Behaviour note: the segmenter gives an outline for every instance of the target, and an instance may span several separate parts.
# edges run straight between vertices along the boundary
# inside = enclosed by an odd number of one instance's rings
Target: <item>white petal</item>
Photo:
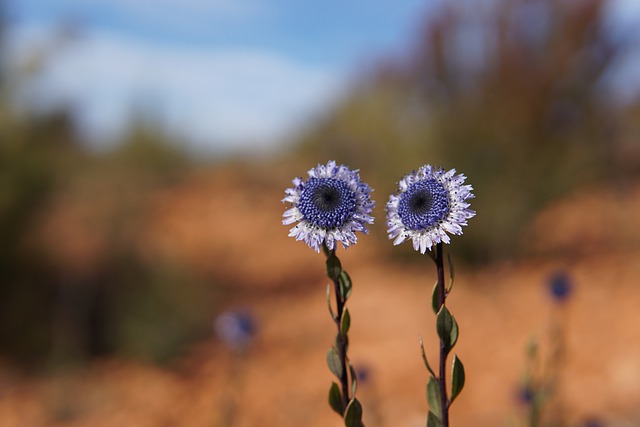
[[[291,228],[288,236],[291,237],[297,237],[300,233],[301,231],[300,226],[296,226],[292,228]]]
[[[426,251],[428,242],[427,240],[428,238],[425,234],[420,240],[420,251],[423,255]]]
[[[289,225],[298,221],[298,219],[294,217],[288,217],[290,218],[285,218],[282,222],[283,225]]]
[[[442,224],[442,228],[448,232],[452,234],[462,234],[462,228],[456,223],[445,222]]]
[[[284,212],[283,216],[285,217],[289,217],[293,216],[302,215],[298,208],[296,207],[292,207]]]
[[[282,203],[290,203],[295,204],[299,202],[299,196],[297,195],[288,195],[280,201],[284,202]]]
[[[402,243],[406,240],[406,236],[404,233],[400,233],[395,239],[393,243],[394,245],[398,245]],[[390,235],[390,238],[394,237]]]

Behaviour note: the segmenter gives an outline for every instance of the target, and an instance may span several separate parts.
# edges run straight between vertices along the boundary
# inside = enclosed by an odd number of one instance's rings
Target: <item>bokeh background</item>
[[[0,426],[340,426],[341,420],[325,402],[331,377],[324,358],[335,333],[326,308],[323,257],[290,238],[281,222],[283,192],[293,178],[330,159],[361,169],[361,177],[375,188],[377,221],[370,234],[340,256],[354,283],[350,356],[360,375],[359,395],[368,427],[425,425],[427,373],[419,358],[418,335],[424,335],[428,355],[435,361],[436,335],[429,300],[435,272],[431,261],[406,245],[394,248],[386,238],[383,206],[400,176],[428,162],[465,173],[477,194],[471,206],[479,213],[449,248],[456,265],[456,286],[448,302],[462,330],[456,350],[467,370],[467,385],[452,408],[452,426],[640,426],[640,29],[640,3],[630,0],[360,1],[144,1],[4,0],[0,24]]]

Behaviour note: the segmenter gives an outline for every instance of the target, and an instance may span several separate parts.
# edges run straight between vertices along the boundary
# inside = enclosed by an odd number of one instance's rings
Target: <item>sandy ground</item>
[[[215,257],[219,275],[234,278],[240,290],[228,308],[242,307],[253,312],[260,326],[254,343],[243,351],[230,350],[214,338],[193,347],[169,369],[119,359],[96,361],[84,370],[43,377],[22,376],[6,365],[0,365],[0,427],[59,426],[291,426],[326,427],[343,425],[325,400],[332,377],[324,357],[334,338],[334,328],[326,308],[322,256],[287,238],[278,218],[284,208],[268,193],[226,195],[225,186],[214,178],[197,180],[176,191],[159,196],[149,224],[148,251],[156,251],[156,256],[178,256],[202,272],[214,268],[211,259]],[[448,306],[460,324],[460,338],[454,350],[466,367],[467,385],[451,409],[451,426],[523,426],[524,407],[517,397],[525,367],[525,348],[533,335],[540,340],[541,356],[546,361],[554,344],[548,339],[553,325],[561,324],[566,337],[556,396],[549,408],[560,408],[566,426],[580,426],[594,416],[609,426],[640,426],[640,250],[637,244],[639,229],[630,219],[640,214],[640,191],[634,191],[619,199],[627,213],[620,216],[611,233],[621,233],[628,245],[613,245],[611,234],[593,230],[593,219],[617,214],[609,202],[588,204],[602,192],[581,193],[544,213],[535,227],[569,227],[573,240],[564,233],[547,233],[540,247],[551,248],[552,257],[536,255],[524,260],[487,266],[480,269],[459,268]],[[436,273],[430,260],[409,266],[394,264],[362,244],[346,251],[341,258],[355,285],[348,305],[352,318],[350,357],[357,369],[368,373],[357,394],[363,405],[367,427],[424,427],[427,409],[425,386],[428,376],[420,357],[418,337],[423,335],[432,365],[437,362],[435,324],[428,302]],[[575,283],[570,299],[561,304],[551,300],[546,286],[551,273],[564,270]],[[213,227],[211,232],[201,232],[205,224],[228,224],[252,216],[248,233],[238,234],[234,227]],[[589,216],[573,212],[579,202],[588,207]],[[255,241],[271,243],[269,252]],[[551,409],[547,416],[559,415],[560,409]]]

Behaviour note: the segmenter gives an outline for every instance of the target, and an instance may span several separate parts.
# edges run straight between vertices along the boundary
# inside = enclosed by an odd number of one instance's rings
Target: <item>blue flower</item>
[[[286,203],[290,203],[291,207],[285,211],[283,224],[287,225],[298,222],[290,231],[289,236],[303,241],[318,253],[324,242],[330,251],[336,248],[336,242],[341,242],[345,248],[357,242],[356,231],[368,234],[366,224],[372,224],[374,220],[370,214],[375,204],[370,198],[371,188],[360,180],[358,170],[351,170],[344,165],[336,166],[335,161],[330,161],[325,165],[320,165],[308,171],[309,179],[305,181],[298,177],[293,180],[294,187],[285,190],[286,196],[282,201]]]
[[[572,291],[573,285],[571,279],[568,274],[562,271],[558,271],[552,275],[549,279],[549,290],[552,297],[555,301],[559,302],[563,302],[569,299]]]
[[[468,209],[470,205],[467,200],[474,197],[471,192],[473,188],[469,185],[463,185],[466,178],[463,174],[456,175],[455,169],[446,172],[442,169],[425,165],[401,179],[396,193],[392,194],[386,206],[389,239],[394,239],[394,245],[398,245],[411,237],[414,249],[423,253],[439,242],[450,243],[450,238],[447,233],[458,235],[462,234],[462,226],[467,226],[467,220],[475,215],[475,211]]]
[[[255,320],[251,313],[246,311],[229,311],[221,314],[215,319],[214,328],[219,338],[233,348],[241,349],[248,346],[256,333],[257,329]]]
[[[517,398],[520,403],[527,405],[531,404],[534,400],[536,396],[536,391],[529,385],[523,385],[517,392]]]
[[[365,366],[359,366],[359,368],[355,369],[356,375],[356,377],[359,383],[362,384],[368,383],[372,375],[371,370],[368,366],[364,365]]]

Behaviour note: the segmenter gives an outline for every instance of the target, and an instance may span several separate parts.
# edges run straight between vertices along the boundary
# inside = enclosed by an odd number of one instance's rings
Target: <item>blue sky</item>
[[[170,130],[186,135],[193,145],[215,152],[248,148],[268,148],[282,143],[297,129],[340,97],[357,69],[380,55],[397,51],[410,41],[420,19],[431,2],[427,0],[325,0],[321,2],[285,0],[9,0],[7,6],[10,24],[9,45],[16,62],[28,62],[35,51],[48,53],[39,73],[22,97],[28,105],[45,108],[63,103],[76,112],[83,130],[98,140],[109,140],[120,133],[134,108],[150,109]],[[53,36],[63,23],[77,29],[77,36],[67,41]]]
[[[18,98],[30,108],[46,109],[63,103],[75,112],[82,130],[98,143],[116,138],[125,127],[134,109],[146,110],[170,131],[183,135],[190,146],[213,153],[243,150],[266,150],[285,146],[288,138],[341,98],[358,71],[379,57],[401,52],[412,40],[422,18],[440,0],[327,0],[319,1],[281,0],[5,0],[9,22],[8,41],[10,56],[15,64],[32,63],[35,55],[44,57],[39,73],[32,78]],[[634,31],[640,21],[640,0],[613,0],[610,15],[612,27]],[[640,68],[640,52],[635,52],[619,78],[621,95],[628,92],[629,82]],[[76,29],[76,36],[70,39],[56,36],[66,24]]]

